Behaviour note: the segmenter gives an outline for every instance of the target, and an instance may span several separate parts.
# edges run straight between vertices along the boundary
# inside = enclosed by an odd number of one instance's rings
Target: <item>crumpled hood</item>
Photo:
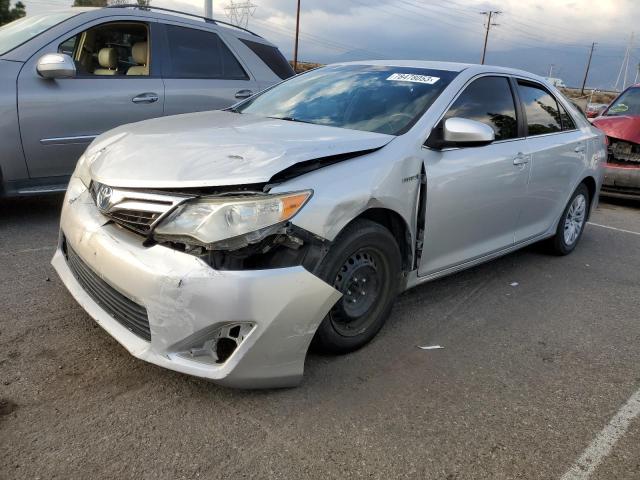
[[[595,118],[592,122],[592,124],[603,131],[607,136],[626,141],[636,143],[640,143],[640,116],[603,116]]]
[[[134,188],[179,188],[236,185],[267,182],[277,173],[297,163],[324,157],[380,148],[396,137],[389,135],[265,118],[252,115],[218,111],[164,117],[119,127],[100,136],[88,147],[86,155],[92,179],[111,186]]]

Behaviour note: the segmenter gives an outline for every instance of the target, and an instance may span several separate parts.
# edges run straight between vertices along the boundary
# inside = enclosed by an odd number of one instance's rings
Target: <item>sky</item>
[[[384,0],[302,0],[299,56],[300,60],[323,63],[379,58],[396,59],[428,59],[479,63],[484,39],[484,23],[486,19],[480,11],[499,10],[489,35],[486,63],[521,68],[542,75],[562,78],[568,86],[581,86],[591,43],[597,42],[587,86],[603,89],[612,89],[617,82],[620,87],[625,73],[620,71],[633,28],[637,28],[640,11],[639,0]],[[251,0],[257,6],[248,26],[277,45],[288,58],[293,57],[296,6],[297,0]],[[204,0],[152,0],[152,5],[203,14]],[[23,0],[30,14],[67,6],[73,0]],[[633,42],[627,74],[627,84],[635,80],[640,60],[640,38]],[[213,0],[214,18],[226,19],[225,8],[231,0]]]

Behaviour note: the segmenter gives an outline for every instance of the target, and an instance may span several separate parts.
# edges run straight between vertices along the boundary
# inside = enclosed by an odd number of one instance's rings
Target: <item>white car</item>
[[[181,115],[122,126],[96,138],[79,161],[64,202],[59,245],[52,262],[71,294],[106,331],[137,357],[161,366],[236,387],[282,387],[299,383],[309,345],[341,354],[362,347],[380,331],[398,293],[418,284],[447,275],[545,239],[556,254],[569,254],[576,246],[599,193],[606,150],[603,135],[548,83],[533,74],[499,67],[429,62],[385,61],[332,65],[294,77],[225,111]]]

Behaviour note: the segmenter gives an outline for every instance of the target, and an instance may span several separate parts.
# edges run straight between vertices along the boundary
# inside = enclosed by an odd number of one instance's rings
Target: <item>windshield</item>
[[[362,65],[339,65],[321,68],[292,78],[240,105],[234,111],[241,113],[249,113],[261,116],[373,132],[397,135],[404,133],[415,123],[457,74],[449,71],[416,68]]]
[[[68,11],[61,13],[53,13],[37,15],[22,18],[0,27],[0,56],[15,48],[61,22],[76,15],[81,12],[73,12]]]
[[[640,88],[630,88],[614,101],[605,114],[605,116],[612,116],[629,115],[640,116]]]

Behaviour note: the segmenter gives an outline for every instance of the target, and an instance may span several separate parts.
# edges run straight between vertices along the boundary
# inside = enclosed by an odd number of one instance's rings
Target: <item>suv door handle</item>
[[[235,98],[238,99],[245,99],[250,97],[254,94],[253,93],[251,90],[245,89],[244,90],[240,90],[235,93]]]
[[[519,166],[528,164],[529,162],[529,156],[524,154],[520,152],[514,157],[513,161],[513,165]]]
[[[583,145],[579,145],[573,150],[577,153],[584,153],[585,151],[585,146]]]
[[[132,102],[137,104],[138,103],[145,103],[147,104],[156,102],[160,99],[159,98],[158,94],[150,92],[146,92],[148,93],[143,93],[136,96],[132,98]]]

